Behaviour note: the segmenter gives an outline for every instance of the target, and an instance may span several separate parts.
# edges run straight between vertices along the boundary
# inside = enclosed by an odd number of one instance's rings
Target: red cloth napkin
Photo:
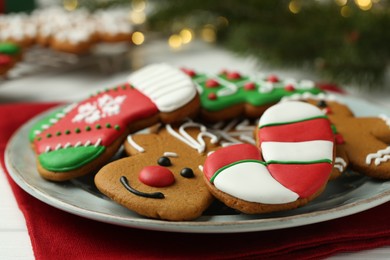
[[[36,199],[25,192],[14,183],[7,172],[7,176],[19,206],[25,217],[34,252],[36,259],[146,259],[162,258],[175,259],[200,259],[208,258],[231,259],[243,258],[280,259],[284,258],[301,259],[314,259],[323,258],[339,252],[364,250],[390,244],[390,202],[364,212],[335,220],[299,227],[271,231],[229,234],[192,234],[149,231],[122,227],[98,222],[73,215],[47,205]],[[4,169],[4,151],[7,140],[15,130],[34,115],[51,107],[56,104],[9,104],[0,106],[0,142],[1,162]]]

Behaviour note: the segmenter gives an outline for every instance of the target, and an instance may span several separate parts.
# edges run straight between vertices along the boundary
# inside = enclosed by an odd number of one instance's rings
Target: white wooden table
[[[47,101],[70,102],[83,99],[93,92],[125,81],[129,71],[110,74],[96,73],[97,67],[84,66],[59,72],[51,70],[23,76],[19,78],[6,81],[0,81],[0,103],[11,102]],[[217,47],[196,42],[180,50],[172,51],[165,42],[155,42],[134,49],[129,56],[130,61],[133,67],[141,67],[147,64],[159,62],[166,62],[179,67],[186,67],[210,73],[216,73],[225,68],[250,74],[258,71],[255,60],[248,58],[241,58]],[[17,205],[4,173],[0,172],[0,259],[34,259],[33,253],[24,218]],[[390,247],[385,247],[372,250],[354,253],[346,253],[331,257],[331,259],[390,259]],[[351,91],[354,95],[373,101],[390,109],[390,89],[384,96],[382,92]],[[297,70],[279,71],[272,70],[273,73],[284,76],[317,80],[312,76]],[[20,71],[28,70],[28,66],[21,66]]]

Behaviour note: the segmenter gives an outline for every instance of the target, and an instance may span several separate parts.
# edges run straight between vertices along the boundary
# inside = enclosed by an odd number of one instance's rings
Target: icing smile
[[[124,176],[123,175],[120,179],[121,184],[130,192],[134,194],[139,196],[148,198],[161,199],[165,198],[164,194],[160,192],[148,193],[142,192],[137,190],[130,186],[130,185],[127,178]]]

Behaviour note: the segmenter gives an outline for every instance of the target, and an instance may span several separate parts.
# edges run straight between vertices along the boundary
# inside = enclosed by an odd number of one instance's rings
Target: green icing
[[[20,48],[18,45],[8,42],[0,42],[0,53],[12,55],[17,54],[19,53],[21,49]]]
[[[218,174],[225,170],[226,169],[238,164],[242,163],[251,162],[257,163],[266,166],[266,163],[262,161],[254,160],[239,160],[241,161],[237,161],[222,167],[215,172],[210,180],[211,183],[213,183]]]
[[[43,128],[41,127],[44,125],[51,125],[53,124],[49,121],[52,119],[59,119],[55,116],[59,113],[62,113],[64,109],[65,108],[61,108],[61,109],[56,110],[34,124],[30,129],[29,134],[29,139],[32,143],[36,135],[36,131],[42,131]]]
[[[38,159],[41,165],[46,169],[50,171],[57,172],[64,172],[76,169],[94,160],[105,151],[105,146],[80,146],[78,147],[71,147],[43,153],[38,156]]]
[[[332,160],[326,159],[320,159],[322,160],[305,161],[281,161],[271,160],[267,161],[267,165],[272,164],[311,164],[324,163],[328,163],[332,164],[333,163]]]
[[[198,74],[193,77],[193,79],[202,90],[200,95],[202,108],[209,111],[219,111],[237,104],[248,103],[254,106],[260,106],[278,102],[281,98],[295,94],[310,93],[315,95],[323,92],[320,89],[315,87],[307,89],[297,87],[292,92],[285,89],[286,82],[281,81],[274,84],[273,90],[267,93],[262,93],[257,90],[264,87],[266,81],[253,81],[256,87],[252,90],[247,90],[243,87],[246,82],[251,82],[250,77],[242,76],[240,79],[228,80],[225,75],[221,74],[215,77],[222,85],[215,87],[206,87],[206,81],[210,78],[203,74]],[[237,87],[237,91],[231,94],[225,95],[219,95],[215,100],[211,100],[207,97],[212,93],[216,93],[221,91],[229,90],[226,83],[235,85]]]

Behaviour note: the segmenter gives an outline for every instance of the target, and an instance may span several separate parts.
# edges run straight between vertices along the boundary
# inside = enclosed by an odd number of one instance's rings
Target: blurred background
[[[181,1],[176,0],[0,0],[0,98],[0,102],[8,102],[33,99],[38,100],[73,100],[91,88],[106,87],[121,81],[133,70],[153,62],[167,62],[178,66],[191,68],[212,73],[225,69],[235,69],[247,73],[275,71],[284,75],[308,78],[313,80],[339,84],[346,88],[373,93],[389,90],[390,77],[389,68],[390,38],[390,4],[388,0],[315,0],[311,1],[297,0],[212,0]],[[38,89],[46,95],[35,95]]]

